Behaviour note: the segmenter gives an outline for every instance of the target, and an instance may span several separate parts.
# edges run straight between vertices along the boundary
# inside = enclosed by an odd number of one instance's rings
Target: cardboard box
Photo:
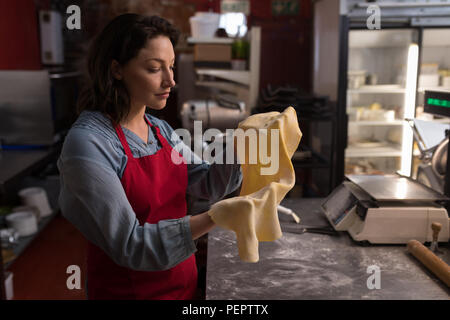
[[[194,61],[220,61],[227,62],[231,61],[232,55],[232,50],[231,45],[227,44],[196,44],[194,47]]]

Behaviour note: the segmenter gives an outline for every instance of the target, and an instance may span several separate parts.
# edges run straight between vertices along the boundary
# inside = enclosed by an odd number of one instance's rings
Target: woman
[[[214,224],[206,212],[194,216],[186,215],[186,193],[213,201],[219,200],[239,187],[242,179],[239,163],[220,165],[193,161],[195,154],[183,143],[166,122],[145,113],[146,107],[157,110],[164,108],[169,94],[174,85],[173,72],[175,59],[174,48],[179,34],[170,23],[158,16],[146,17],[134,14],[124,14],[113,19],[95,40],[91,47],[88,58],[89,87],[81,95],[78,103],[81,113],[67,135],[58,164],[61,180],[60,206],[63,215],[80,230],[88,240],[87,277],[88,299],[194,299],[197,285],[197,272],[195,260],[195,240],[213,228]],[[176,146],[182,148],[182,156],[189,161],[175,163],[170,156]]]

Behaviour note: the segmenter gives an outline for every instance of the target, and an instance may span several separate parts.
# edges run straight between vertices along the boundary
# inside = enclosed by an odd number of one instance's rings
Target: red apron
[[[153,126],[145,119],[154,132],[162,147],[155,154],[139,158],[134,158],[125,137],[120,125],[114,126],[128,158],[127,164],[122,177],[121,182],[130,203],[141,226],[145,223],[156,224],[159,220],[183,218],[186,214],[187,165],[184,161],[177,165],[171,159],[172,148],[160,133],[159,128]],[[197,269],[194,254],[171,269],[163,271],[136,271],[118,265],[98,247],[89,242],[88,247],[87,267],[88,279],[88,299],[194,299],[197,283]]]

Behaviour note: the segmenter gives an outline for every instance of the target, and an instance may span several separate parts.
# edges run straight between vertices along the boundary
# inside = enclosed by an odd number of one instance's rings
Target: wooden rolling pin
[[[450,266],[446,264],[443,260],[438,257],[432,252],[418,241],[416,240],[410,240],[407,244],[407,250],[416,258],[420,261],[441,280],[450,288]]]

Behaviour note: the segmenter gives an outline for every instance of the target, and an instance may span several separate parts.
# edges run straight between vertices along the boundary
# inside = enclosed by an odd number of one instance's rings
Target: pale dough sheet
[[[259,156],[256,164],[249,164],[249,144],[245,143],[245,150],[238,148],[237,152],[239,159],[246,159],[241,166],[243,174],[243,181],[239,196],[220,201],[211,206],[209,213],[212,219],[218,226],[235,231],[237,240],[240,259],[247,262],[255,262],[259,260],[258,241],[274,241],[282,236],[281,228],[278,220],[277,207],[295,183],[295,173],[291,162],[291,158],[299,145],[302,136],[294,108],[289,107],[282,112],[271,112],[252,115],[240,123],[238,127],[247,130],[251,128],[258,129],[267,129],[267,145],[271,146],[271,129],[279,129],[279,168],[273,175],[261,175],[261,168],[269,168],[271,164],[261,164]]]

